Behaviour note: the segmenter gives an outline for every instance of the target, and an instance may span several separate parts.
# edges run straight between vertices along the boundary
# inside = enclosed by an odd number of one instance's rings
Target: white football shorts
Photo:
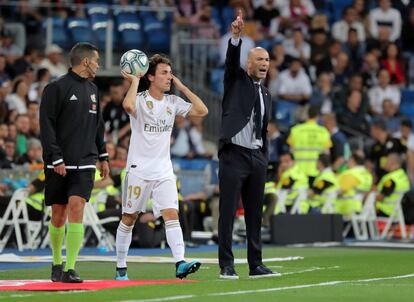
[[[146,212],[148,206],[148,202],[151,198],[152,202],[153,200],[152,207],[154,215],[157,218],[161,216],[161,211],[168,208],[175,208],[178,212],[178,196],[176,182],[176,177],[159,180],[144,180],[130,172],[127,172],[125,178],[122,190],[122,212],[125,213],[132,214],[138,212]]]

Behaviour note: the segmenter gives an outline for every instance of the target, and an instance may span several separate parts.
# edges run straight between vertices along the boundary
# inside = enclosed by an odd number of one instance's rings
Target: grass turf
[[[0,291],[0,301],[40,301],[44,302],[61,301],[152,301],[239,301],[316,301],[320,302],[331,301],[339,302],[376,301],[413,301],[414,287],[414,275],[408,278],[394,279],[383,279],[371,282],[359,281],[368,279],[393,277],[410,274],[414,274],[414,252],[409,250],[366,249],[357,248],[284,248],[266,247],[263,251],[263,258],[295,256],[304,256],[303,260],[280,262],[265,262],[267,266],[285,275],[278,277],[252,280],[248,278],[248,265],[237,265],[236,269],[240,277],[240,280],[218,280],[218,265],[204,264],[197,273],[188,276],[192,279],[201,281],[196,283],[139,286],[88,292],[44,292]],[[173,264],[153,264],[131,263],[128,268],[129,279],[174,279],[175,270]],[[115,263],[79,262],[77,268],[83,279],[113,279]],[[0,272],[0,278],[4,280],[33,279],[48,279],[50,272],[50,265],[38,268],[9,270]],[[189,257],[216,257],[216,252],[188,254]],[[246,250],[235,250],[235,257],[246,258]],[[333,281],[348,281],[341,283],[326,283]]]

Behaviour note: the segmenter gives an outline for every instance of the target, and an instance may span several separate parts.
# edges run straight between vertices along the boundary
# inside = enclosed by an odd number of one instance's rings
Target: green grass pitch
[[[112,301],[146,301],[150,302],[163,301],[209,301],[214,302],[227,301],[265,302],[276,301],[354,302],[363,301],[390,301],[403,302],[414,301],[414,250],[346,248],[300,248],[266,247],[263,251],[263,258],[302,256],[302,260],[279,262],[265,262],[266,265],[283,274],[281,277],[258,279],[248,279],[248,265],[236,265],[240,280],[219,280],[218,275],[218,266],[213,264],[204,264],[197,273],[190,275],[190,279],[200,281],[196,283],[139,286],[88,292],[38,292],[16,291],[0,291],[0,301],[28,301],[32,302],[73,301]],[[150,264],[134,263],[129,265],[128,272],[130,279],[174,279],[174,268],[172,264]],[[76,267],[83,279],[112,279],[114,275],[114,263],[92,262],[80,262]],[[48,279],[50,272],[50,265],[33,269],[17,269],[0,272],[0,279]],[[217,253],[192,253],[188,250],[188,257],[215,258]],[[246,249],[235,250],[235,257],[246,258]]]

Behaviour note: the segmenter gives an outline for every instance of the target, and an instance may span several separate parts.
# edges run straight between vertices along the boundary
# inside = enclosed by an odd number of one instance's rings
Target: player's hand
[[[110,168],[109,170],[109,165],[108,161],[104,160],[106,161],[102,161],[98,162],[98,170],[100,171],[100,175],[102,178],[106,178],[109,174]]]
[[[67,173],[66,171],[65,164],[63,163],[59,165],[54,167],[54,172],[64,177],[64,175],[65,177]]]
[[[172,75],[173,79],[172,78],[172,82],[176,88],[180,91],[183,91],[186,87],[176,76]]]
[[[232,37],[235,38],[240,38],[241,33],[244,27],[244,23],[243,19],[242,12],[243,11],[239,10],[236,18],[231,24],[231,29]]]
[[[134,81],[140,80],[141,76],[140,74],[136,75],[134,75],[124,72],[126,71],[121,70],[121,73],[123,77],[131,82]]]

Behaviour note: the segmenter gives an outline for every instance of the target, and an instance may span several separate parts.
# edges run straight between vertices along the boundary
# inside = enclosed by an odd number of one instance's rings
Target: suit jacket
[[[231,143],[231,138],[245,127],[250,120],[256,99],[256,89],[253,80],[240,65],[240,59],[241,39],[238,46],[234,46],[229,39],[225,63],[224,86],[224,93],[222,103],[222,119],[219,146],[219,155],[225,145]],[[261,84],[261,89],[265,106],[265,110],[262,127],[262,138],[263,144],[262,151],[267,156],[267,141],[266,136],[267,130],[267,126],[271,113],[271,96],[267,88]]]

